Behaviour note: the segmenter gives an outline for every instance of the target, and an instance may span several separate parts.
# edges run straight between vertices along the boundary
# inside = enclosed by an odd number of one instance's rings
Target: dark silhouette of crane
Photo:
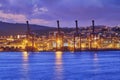
[[[26,21],[27,25],[27,34],[26,35],[27,41],[33,42],[32,43],[32,46],[28,46],[28,42],[26,45],[26,48],[28,52],[29,50],[32,51],[34,51],[35,46],[34,45],[34,34],[32,33],[31,32],[29,24],[29,21]],[[31,40],[32,41],[30,41],[30,40]]]
[[[95,22],[96,21],[92,20],[92,33],[90,35],[90,44],[89,42],[90,46],[89,50],[90,48],[90,50],[93,49],[93,44],[92,43],[94,42],[95,32]]]
[[[63,50],[63,35],[60,29],[60,24],[58,19],[57,22],[57,28],[56,41],[56,50]],[[58,44],[60,47],[61,48],[58,48]],[[58,43],[59,42],[61,43]]]
[[[76,43],[76,37],[80,37],[79,33],[78,22],[79,21],[75,20],[76,30],[76,32],[74,34],[74,51],[76,51],[76,45],[75,47]],[[81,38],[80,40],[80,50],[81,48]]]

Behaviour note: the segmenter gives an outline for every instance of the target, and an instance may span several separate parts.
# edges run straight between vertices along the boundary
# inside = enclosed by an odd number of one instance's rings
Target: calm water
[[[70,52],[63,52],[65,53],[59,52],[55,52],[57,53],[51,52],[46,52],[34,53],[30,53],[22,52],[24,53],[18,52],[1,52],[0,55],[0,80],[120,80],[120,51],[106,51],[104,52],[78,52],[74,53]]]

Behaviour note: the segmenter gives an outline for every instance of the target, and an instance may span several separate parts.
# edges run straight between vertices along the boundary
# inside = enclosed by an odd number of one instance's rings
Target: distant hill
[[[1,37],[3,35],[14,35],[21,34],[25,34],[27,30],[27,25],[26,24],[18,23],[11,23],[1,22],[0,20],[0,33]],[[48,32],[49,31],[57,30],[55,29],[57,28],[45,26],[39,25],[30,24],[31,31],[36,32],[39,34],[44,34]]]
[[[22,23],[13,23],[1,22],[0,20],[0,36],[16,35],[21,34],[26,34],[27,30],[27,25]],[[40,25],[30,24],[30,28],[32,32],[34,32],[39,35],[44,35],[48,34],[48,33],[53,31],[57,31],[57,28],[53,27],[44,26]],[[65,32],[70,32],[76,30],[73,28],[62,28],[61,30]]]
[[[22,23],[13,23],[1,22],[0,20],[0,36],[11,35],[26,34],[27,30],[27,25]],[[40,25],[30,24],[30,28],[32,32],[34,32],[39,35],[44,35],[48,34],[48,33],[53,31],[57,31],[57,28],[53,27],[45,26]],[[74,26],[74,28],[69,28],[65,27],[60,29],[62,30],[62,31],[66,33],[68,33],[76,30]],[[94,28],[103,28],[106,26],[102,25],[99,25]],[[87,28],[83,27],[80,27],[80,30],[88,29]],[[90,25],[89,27],[91,27]]]

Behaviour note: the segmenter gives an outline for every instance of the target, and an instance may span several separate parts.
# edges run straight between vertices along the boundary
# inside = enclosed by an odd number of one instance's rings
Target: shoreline
[[[87,52],[100,51],[120,51],[120,49],[90,49],[92,50],[88,49],[84,49],[86,50],[72,50],[74,51],[66,50],[55,50],[43,51],[32,51],[20,50],[4,50],[0,51],[1,52],[55,52],[59,51],[64,52],[82,52],[86,51]]]

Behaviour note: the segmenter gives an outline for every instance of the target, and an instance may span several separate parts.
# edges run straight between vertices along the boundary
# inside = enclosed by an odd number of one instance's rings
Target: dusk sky
[[[61,27],[72,27],[75,25],[74,21],[77,20],[79,21],[79,26],[87,26],[91,25],[91,20],[93,19],[95,20],[97,25],[104,25],[113,26],[120,25],[120,0],[0,0],[0,20],[5,22],[16,23],[25,23],[27,19],[28,20],[29,20],[31,24],[35,24],[51,26],[56,26],[56,20],[60,20],[61,22]]]

